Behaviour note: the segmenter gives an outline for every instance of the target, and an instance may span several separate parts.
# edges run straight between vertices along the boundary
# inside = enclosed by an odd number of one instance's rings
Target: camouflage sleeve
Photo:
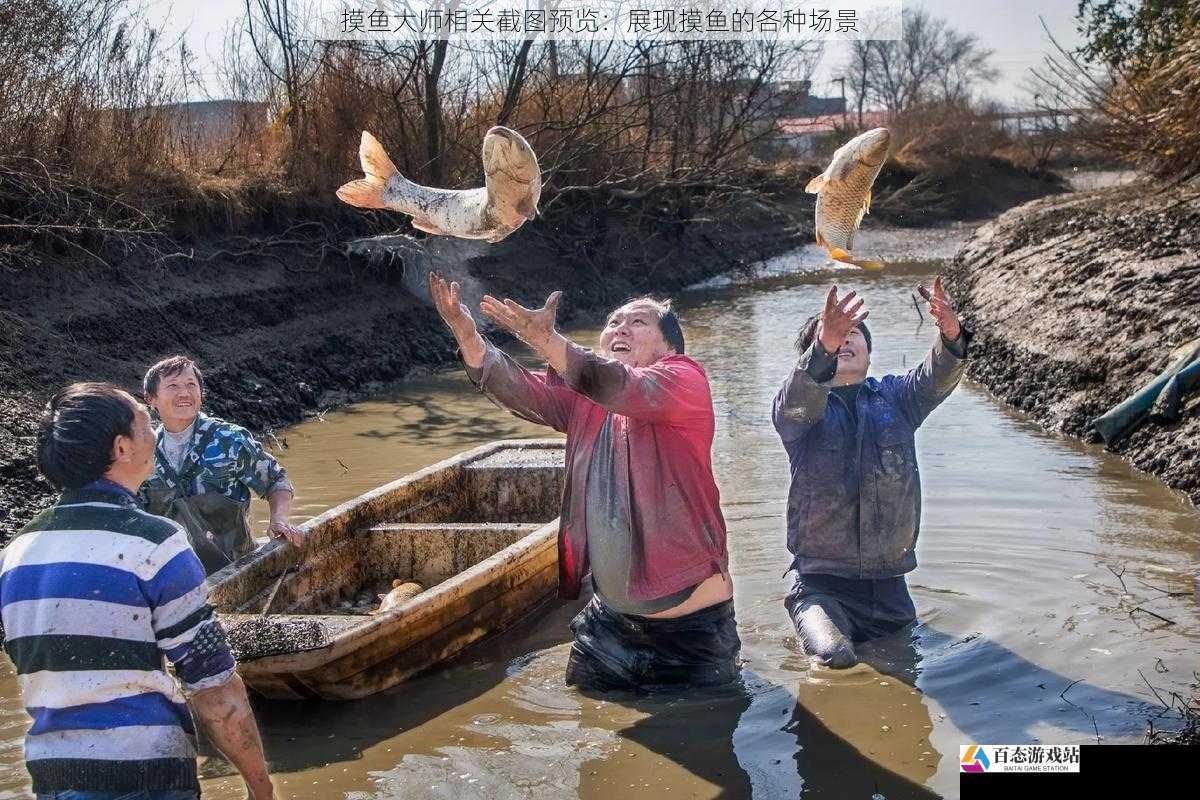
[[[286,475],[286,471],[272,455],[255,439],[247,432],[241,430],[239,435],[237,462],[239,472],[242,482],[260,496],[264,498],[272,492],[281,489],[294,490]]]

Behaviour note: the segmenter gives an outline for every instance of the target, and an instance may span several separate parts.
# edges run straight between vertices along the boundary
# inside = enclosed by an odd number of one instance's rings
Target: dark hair
[[[73,384],[58,392],[50,401],[39,427],[37,439],[37,462],[40,473],[58,489],[81,487],[103,476],[112,464],[112,448],[117,436],[133,437],[134,409],[126,392],[109,383],[86,382]]]
[[[159,361],[148,369],[143,380],[143,396],[148,400],[150,396],[157,394],[161,379],[179,374],[189,367],[193,370],[200,388],[202,398],[204,394],[204,383],[201,371],[191,359],[182,355],[175,355]]]
[[[802,354],[810,348],[816,336],[816,333],[822,314],[817,314],[808,318],[802,325],[795,341],[795,347],[797,354]],[[861,332],[867,345],[868,353],[872,352],[872,337],[864,321],[857,324],[857,327]]]
[[[676,354],[685,354],[685,340],[678,315],[672,308],[671,299],[659,300],[649,296],[640,296],[627,301],[624,305],[639,304],[649,305],[657,311],[659,318],[658,322],[660,331],[665,341]]]

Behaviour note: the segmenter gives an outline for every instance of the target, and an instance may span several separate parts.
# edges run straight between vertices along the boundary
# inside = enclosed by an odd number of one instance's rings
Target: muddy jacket
[[[608,414],[612,412],[611,447],[617,491],[628,493],[632,532],[629,593],[635,599],[650,600],[681,591],[719,573],[727,574],[726,530],[711,465],[711,449],[715,427],[709,383],[701,366],[684,355],[668,355],[649,367],[631,368],[569,344],[567,374],[529,372],[489,343],[482,367],[467,374],[494,401],[525,419],[566,433],[566,483],[561,507],[559,545],[560,596],[576,598],[587,569],[586,484],[593,451]]]
[[[829,387],[836,371],[836,359],[816,341],[801,357],[775,398],[772,419],[789,456],[791,480],[787,509],[787,541],[798,573],[822,573],[851,578],[872,579],[898,576],[916,568],[915,547],[919,529],[921,493],[914,434],[930,412],[951,394],[963,375],[968,333],[949,346],[940,335],[923,363],[905,375],[865,380],[857,397],[857,420]]]
[[[278,489],[293,489],[283,468],[244,428],[201,413],[196,420],[191,441],[178,473],[171,464],[163,449],[164,430],[159,427],[155,472],[142,486],[141,495],[149,512],[175,520],[185,527],[193,547],[209,574],[254,549],[248,518],[251,490],[263,497]]]

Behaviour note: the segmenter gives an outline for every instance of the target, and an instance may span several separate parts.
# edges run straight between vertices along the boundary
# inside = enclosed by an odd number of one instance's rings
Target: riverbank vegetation
[[[1200,175],[1200,68],[1200,0],[1162,0],[1137,4],[1109,0],[1080,0],[1079,21],[1086,43],[1076,51],[1059,48],[1036,73],[1033,85],[1046,105],[1077,110],[1079,117],[1070,136],[1074,144],[1117,158],[1147,174],[1182,184]]]
[[[543,213],[597,203],[636,215],[657,208],[644,227],[653,236],[657,218],[709,219],[740,192],[797,193],[837,142],[854,134],[862,121],[850,112],[805,163],[781,143],[779,120],[805,115],[813,71],[825,53],[821,42],[648,42],[625,46],[579,42],[323,42],[300,39],[295,17],[304,10],[286,1],[247,0],[244,17],[230,21],[215,80],[202,78],[187,43],[164,38],[144,12],[121,0],[8,0],[0,4],[0,264],[18,268],[78,257],[114,261],[133,256],[178,258],[194,240],[227,235],[342,242],[350,236],[382,232],[396,223],[390,215],[352,211],[333,200],[333,189],[359,172],[356,143],[363,128],[378,136],[403,174],[421,183],[460,189],[478,185],[482,135],[495,123],[517,128],[534,144],[544,173]],[[972,97],[991,74],[988,50],[921,9],[905,13],[903,41],[867,43],[851,57],[851,109],[884,108],[897,135],[897,169],[878,205],[898,222],[941,221],[957,205],[945,164],[998,157],[1011,164],[1014,142]],[[256,247],[243,240],[222,243],[220,250],[246,254]]]
[[[1083,48],[1049,57],[1038,84],[1053,102],[1073,109],[1071,140],[1139,171],[1143,179],[1130,185],[1096,189],[1022,206],[981,229],[959,254],[954,272],[961,296],[980,333],[971,373],[1002,397],[1053,429],[1099,443],[1093,420],[1126,399],[1166,368],[1172,350],[1200,338],[1200,267],[1196,231],[1200,229],[1200,136],[1195,123],[1200,111],[1200,1],[1172,0],[1134,5],[1106,0],[1083,0],[1079,20],[1087,38]],[[1141,423],[1130,435],[1107,446],[1200,503],[1200,400],[1193,395],[1183,402],[1180,420]]]

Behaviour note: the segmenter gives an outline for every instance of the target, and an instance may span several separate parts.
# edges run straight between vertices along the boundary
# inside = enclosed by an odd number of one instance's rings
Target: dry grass
[[[1200,0],[1193,0],[1182,29],[1172,34],[1177,45],[1146,60],[1137,58],[1099,71],[1083,63],[1078,55],[1062,47],[1037,74],[1038,86],[1060,106],[1084,109],[1084,120],[1072,130],[1077,143],[1114,156],[1146,172],[1178,182],[1188,181],[1200,176],[1200,48]]]

